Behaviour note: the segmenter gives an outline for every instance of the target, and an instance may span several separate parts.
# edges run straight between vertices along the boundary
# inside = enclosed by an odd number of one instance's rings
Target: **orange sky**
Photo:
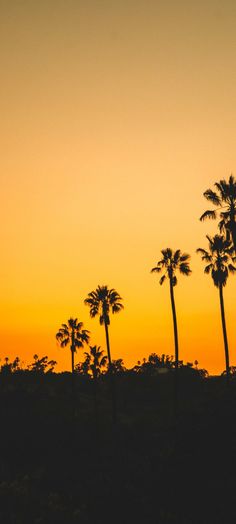
[[[168,285],[159,286],[157,277],[149,272],[160,257],[160,250],[168,246],[191,253],[193,274],[190,278],[180,277],[176,297],[180,342],[180,358],[189,361],[197,360],[213,374],[224,369],[224,353],[220,317],[218,293],[210,278],[204,275],[201,260],[195,253],[197,247],[206,247],[205,234],[216,232],[216,223],[200,223],[198,218],[208,206],[201,193],[217,180],[235,172],[236,90],[235,64],[236,56],[236,4],[232,1],[167,2],[130,0],[86,0],[2,1],[0,9],[1,41],[0,51],[1,75],[1,197],[0,324],[1,358],[19,356],[26,362],[31,362],[34,352],[58,360],[58,369],[70,369],[70,350],[61,350],[56,345],[55,334],[60,325],[71,316],[77,316],[92,333],[91,343],[105,345],[105,335],[97,320],[91,320],[82,300],[99,284],[115,287],[124,299],[125,310],[111,320],[111,346],[113,358],[123,357],[128,366],[152,352],[173,354],[173,332]],[[225,296],[231,363],[236,365],[235,297],[236,279],[230,277]]]

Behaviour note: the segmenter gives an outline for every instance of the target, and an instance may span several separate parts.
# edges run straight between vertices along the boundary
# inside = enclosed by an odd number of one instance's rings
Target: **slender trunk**
[[[71,362],[72,370],[72,374],[74,374],[74,349],[72,345],[71,348]]]
[[[115,426],[117,419],[117,411],[116,400],[115,383],[115,379],[114,374],[112,370],[112,365],[110,349],[109,333],[108,329],[108,325],[105,321],[105,325],[106,341],[108,358],[109,366],[109,371],[111,388],[112,408],[112,415],[113,423]]]
[[[108,329],[108,325],[105,321],[105,326],[106,342],[107,350],[109,366],[109,369],[111,369],[112,365],[111,359],[110,348],[109,334]]]
[[[175,366],[174,387],[174,402],[173,406],[174,410],[174,417],[176,418],[178,411],[179,395],[178,378],[179,356],[178,335],[177,321],[174,294],[173,284],[170,278],[170,292],[171,302],[173,321],[174,334],[175,354]]]
[[[219,289],[220,302],[221,314],[222,326],[224,342],[225,353],[226,371],[227,383],[229,380],[230,374],[229,357],[228,340],[227,336],[226,323],[225,316],[224,303],[223,292],[223,288],[222,284],[220,284]]]
[[[175,304],[174,295],[173,285],[170,279],[170,291],[171,301],[172,311],[173,321],[174,333],[175,353],[175,365],[176,369],[178,368],[179,360],[179,353],[178,334],[177,321]]]
[[[94,410],[95,428],[95,437],[97,441],[98,439],[99,432],[98,423],[98,405],[97,386],[97,378],[96,374],[94,374],[93,379],[93,388],[94,406]]]
[[[74,362],[74,356],[75,352],[74,349],[74,345],[72,342],[71,347],[71,385],[72,403],[73,412],[74,418],[76,415],[76,406],[75,389],[75,381]]]

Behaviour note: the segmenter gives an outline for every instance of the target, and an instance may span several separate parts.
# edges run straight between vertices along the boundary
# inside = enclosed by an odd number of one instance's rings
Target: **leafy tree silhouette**
[[[234,245],[234,249],[236,252],[236,181],[232,174],[230,175],[229,180],[222,179],[214,184],[217,191],[210,190],[212,189],[207,189],[204,193],[205,198],[213,204],[218,209],[214,210],[207,210],[201,215],[200,220],[203,221],[206,219],[216,219],[219,213],[220,221],[218,225],[221,233],[224,232],[231,237]]]
[[[124,362],[122,358],[120,358],[118,359],[112,360],[112,368],[113,372],[118,373],[124,373],[126,370],[126,366],[125,368]]]
[[[34,372],[43,374],[46,373],[52,373],[57,363],[55,360],[48,360],[48,356],[45,356],[41,358],[40,359],[36,353],[33,358],[34,358],[34,362],[28,366],[29,370]]]
[[[230,273],[235,273],[236,267],[234,264],[236,261],[236,257],[234,254],[234,248],[231,241],[227,239],[222,235],[216,235],[212,238],[207,235],[207,239],[209,244],[209,251],[202,248],[198,248],[197,251],[201,256],[202,260],[207,263],[204,272],[207,274],[211,274],[214,284],[219,290],[222,326],[224,342],[225,354],[226,370],[227,382],[229,379],[230,374],[229,357],[229,353],[225,314],[223,289],[226,285],[228,277]]]
[[[111,387],[113,410],[113,422],[116,423],[116,399],[115,392],[114,375],[112,372],[112,364],[110,348],[109,332],[108,328],[110,324],[110,312],[114,313],[118,313],[122,310],[124,306],[121,302],[122,298],[114,288],[110,289],[106,286],[98,286],[95,291],[90,292],[84,302],[84,303],[90,307],[90,316],[93,318],[99,316],[100,325],[104,325],[105,329],[106,342],[108,359],[109,367],[109,373],[111,377]]]
[[[85,360],[81,367],[87,370],[87,374],[92,375],[93,383],[94,410],[95,424],[97,439],[99,435],[98,418],[98,379],[102,373],[106,370],[107,366],[107,356],[105,356],[103,351],[100,346],[94,345],[96,346],[89,346],[89,352],[84,352]]]
[[[174,332],[175,354],[175,367],[177,371],[179,362],[179,352],[178,331],[176,311],[174,293],[174,288],[177,284],[176,272],[179,272],[187,277],[191,274],[191,270],[189,264],[190,255],[183,253],[182,255],[180,250],[175,251],[175,253],[172,249],[168,248],[161,251],[163,256],[161,260],[157,262],[157,266],[151,269],[151,273],[157,273],[164,272],[160,280],[160,285],[162,285],[166,279],[169,279],[170,293],[172,311]]]
[[[88,344],[89,340],[89,331],[81,328],[83,328],[83,323],[79,322],[77,318],[70,318],[67,324],[63,323],[56,335],[56,338],[62,348],[67,347],[65,346],[70,345],[71,355],[71,363],[72,375],[74,375],[74,355],[77,349],[84,347],[84,344]]]
[[[102,351],[100,346],[94,345],[96,346],[89,346],[89,352],[84,353],[85,357],[86,367],[89,373],[90,371],[95,382],[98,378],[106,368],[107,360],[107,356],[104,355],[104,351],[103,350]]]

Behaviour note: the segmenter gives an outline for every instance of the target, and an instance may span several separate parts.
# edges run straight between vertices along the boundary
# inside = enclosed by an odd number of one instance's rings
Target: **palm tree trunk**
[[[172,311],[173,321],[174,333],[175,353],[175,365],[176,369],[178,369],[179,357],[179,353],[178,334],[177,321],[175,304],[174,295],[173,285],[170,279],[170,291],[171,301]]]
[[[174,292],[173,285],[171,279],[170,280],[170,291],[171,301],[172,311],[173,321],[174,333],[175,355],[175,364],[174,385],[174,400],[173,402],[174,416],[176,419],[178,412],[179,397],[178,376],[179,356],[178,335],[177,321],[175,303],[174,296]]]
[[[223,287],[221,283],[219,287],[220,302],[221,314],[222,326],[224,342],[225,353],[226,371],[227,383],[229,380],[230,375],[229,356],[228,342],[226,324],[225,315],[224,304],[223,291]]]
[[[76,415],[76,408],[77,410],[76,404],[77,404],[75,396],[75,381],[74,362],[74,353],[75,353],[73,344],[71,344],[71,386],[72,404],[73,416],[75,419]]]
[[[108,329],[108,325],[105,321],[105,325],[106,341],[108,358],[109,366],[109,371],[111,388],[112,406],[112,415],[113,423],[115,426],[117,419],[117,411],[116,398],[115,383],[115,379],[114,374],[112,370],[112,365],[110,349],[109,333]]]
[[[112,365],[111,359],[110,346],[109,336],[108,327],[107,323],[105,321],[105,326],[106,342],[107,350],[109,366],[109,369],[111,369]]]
[[[71,345],[71,362],[72,370],[72,374],[74,374],[74,349]]]

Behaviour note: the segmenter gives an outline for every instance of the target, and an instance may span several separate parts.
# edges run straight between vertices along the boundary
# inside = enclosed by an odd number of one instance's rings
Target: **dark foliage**
[[[0,442],[2,451],[0,462],[0,520],[6,524],[48,524],[54,522],[60,524],[132,523],[143,524],[186,524],[234,522],[236,517],[234,497],[236,450],[235,446],[236,424],[235,410],[236,392],[236,382],[232,379],[229,390],[225,386],[225,377],[204,378],[196,366],[181,364],[179,370],[180,399],[178,420],[174,420],[172,412],[173,368],[173,359],[152,354],[146,361],[138,365],[143,371],[128,370],[117,373],[118,420],[115,432],[111,420],[109,401],[109,376],[101,373],[98,379],[99,413],[99,428],[95,428],[94,419],[93,380],[79,373],[75,374],[75,395],[78,408],[76,418],[71,403],[71,373],[36,373],[29,369],[5,373],[3,364],[0,376],[1,418]],[[159,370],[168,369],[163,373],[149,373],[147,363]]]

